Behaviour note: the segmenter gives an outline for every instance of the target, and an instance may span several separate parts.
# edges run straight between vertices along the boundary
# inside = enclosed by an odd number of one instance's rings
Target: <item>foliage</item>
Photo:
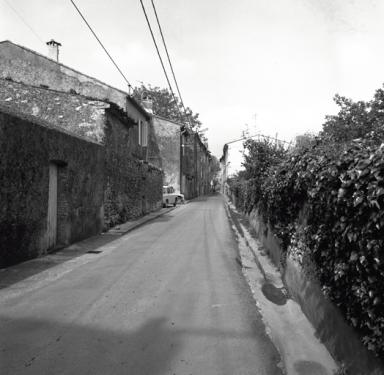
[[[245,151],[243,165],[245,169],[239,172],[236,178],[230,182],[237,200],[237,203],[242,210],[249,213],[258,203],[262,195],[262,186],[263,182],[268,176],[272,167],[278,165],[283,159],[286,153],[286,151],[280,146],[274,144],[266,139],[262,140],[247,139],[243,144]]]
[[[346,142],[361,137],[365,137],[369,134],[375,139],[377,143],[380,143],[384,135],[384,90],[381,88],[376,91],[373,99],[369,102],[359,101],[355,102],[352,100],[336,94],[334,100],[340,108],[339,113],[333,116],[327,116],[326,121],[323,127],[322,137],[327,138],[334,142]]]
[[[341,110],[334,116],[328,116],[319,137],[303,136],[291,152],[276,153],[274,149],[251,141],[245,143],[246,152],[244,163],[245,170],[230,185],[238,207],[246,213],[256,208],[279,236],[288,255],[301,263],[306,270],[319,279],[324,293],[339,307],[345,318],[360,334],[364,345],[380,357],[384,356],[384,306],[382,294],[384,283],[384,142],[384,90],[379,88],[370,102],[354,102],[338,95],[335,99]]]
[[[384,308],[381,295],[384,284],[384,255],[383,251],[384,229],[384,145],[377,146],[374,139],[355,140],[343,145],[329,144],[318,140],[307,148],[294,150],[280,164],[269,169],[269,175],[258,188],[256,202],[258,209],[264,217],[274,228],[276,233],[282,240],[286,250],[293,256],[302,262],[306,259],[315,265],[315,271],[326,295],[338,305],[348,322],[360,332],[364,344],[379,355],[384,355]],[[246,205],[253,203],[247,200],[257,185],[254,180],[241,181],[242,191],[238,192],[246,212]]]
[[[142,84],[140,87],[134,87],[133,94],[134,98],[140,103],[142,99],[142,95],[146,94],[150,96],[153,102],[153,110],[154,114],[179,122],[187,126],[194,131],[199,131],[202,125],[201,121],[199,119],[199,114],[194,112],[188,107],[185,108],[185,113],[179,98],[173,96],[169,90],[167,89]]]
[[[382,251],[384,230],[384,213],[381,209],[384,205],[384,146],[373,146],[371,141],[353,141],[346,150],[332,160],[328,159],[324,164],[320,165],[317,174],[313,176],[308,192],[308,202],[307,223],[304,239],[311,257],[317,266],[324,291],[340,308],[349,323],[360,331],[368,348],[384,355],[384,317],[381,296],[384,283],[384,255]]]
[[[316,139],[317,138],[315,134],[308,132],[304,133],[304,134],[296,136],[295,139],[294,145],[295,149],[303,148],[307,148],[311,146]]]
[[[245,169],[244,179],[257,178],[265,178],[268,174],[269,168],[278,164],[282,160],[286,153],[285,149],[281,145],[276,145],[267,139],[260,140],[248,139],[242,144],[245,150],[244,156],[244,160],[242,164]]]

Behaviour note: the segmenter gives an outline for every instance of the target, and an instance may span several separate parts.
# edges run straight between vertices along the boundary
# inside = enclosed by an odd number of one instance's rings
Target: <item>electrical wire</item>
[[[70,0],[73,5],[94,36],[107,55],[119,72],[127,84],[128,85],[129,93],[132,88],[131,84],[130,83],[117,64],[111,56],[92,28],[87,21],[73,0]]]
[[[43,43],[45,42],[42,39],[35,31],[26,21],[21,15],[7,0],[3,0],[9,7],[19,18],[24,24],[26,26],[30,29],[30,30],[42,44]]]
[[[269,140],[273,140],[279,142],[287,144],[291,144],[291,142],[288,142],[284,140],[278,139],[275,137],[271,137],[266,135],[260,134],[255,134],[255,135],[243,137],[238,139],[227,142],[226,143],[227,145],[230,144],[241,141],[246,140],[257,137],[261,137]]]
[[[172,87],[167,73],[160,53],[159,50],[156,40],[154,36],[152,28],[149,20],[142,0],[140,0],[141,6],[147,22],[147,24],[151,34],[153,42],[155,46],[160,62],[165,76],[172,96],[174,100],[178,110],[180,117],[180,119],[182,119],[182,115],[179,107],[177,103],[177,100],[172,89]]]
[[[190,115],[188,115],[185,107],[184,104],[181,94],[174,70],[171,61],[168,50],[163,33],[162,29],[154,2],[154,0],[151,0],[152,5],[157,22],[162,39],[164,47],[167,57],[168,61],[173,77],[176,87],[180,100],[182,106],[184,111],[185,116],[188,118],[190,126],[192,127],[192,123],[191,120]]]
[[[157,22],[159,28],[160,34],[162,38],[163,43],[166,53],[168,61],[174,80],[177,90],[181,103],[185,112],[185,109],[181,94],[179,88],[171,61],[168,50],[165,40],[160,23],[156,8],[153,0],[151,0],[152,5]]]

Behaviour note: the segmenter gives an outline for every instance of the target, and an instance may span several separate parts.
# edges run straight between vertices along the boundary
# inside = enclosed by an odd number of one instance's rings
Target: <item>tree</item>
[[[242,164],[245,169],[245,171],[242,177],[247,180],[253,178],[262,179],[268,176],[269,168],[277,164],[282,161],[287,152],[281,145],[277,144],[276,145],[266,139],[260,140],[248,139],[243,143],[244,151],[244,160]]]
[[[354,101],[336,94],[334,100],[340,108],[338,115],[327,116],[321,134],[322,137],[330,141],[340,143],[346,142],[358,138],[370,138],[378,143],[382,142],[384,135],[384,89],[378,89],[375,93],[373,100],[367,102],[363,101]]]
[[[150,85],[145,85],[143,84],[139,87],[135,87],[133,91],[133,97],[140,103],[144,94],[150,96],[153,102],[153,110],[154,114],[176,121],[185,125],[193,131],[199,132],[202,124],[199,118],[199,113],[194,113],[189,107],[185,107],[185,111],[178,97],[174,97],[168,89],[157,87],[153,87]]]

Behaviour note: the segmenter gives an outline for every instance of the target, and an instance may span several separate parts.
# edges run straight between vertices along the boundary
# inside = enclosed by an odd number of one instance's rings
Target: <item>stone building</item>
[[[181,164],[180,160],[181,144],[180,145],[181,129],[182,125],[174,121],[152,114],[149,132],[148,153],[148,161],[162,169],[164,173],[164,185],[169,185],[173,186],[176,192],[181,192]]]
[[[197,175],[196,162],[197,148],[195,147],[196,139],[196,133],[192,132],[188,128],[184,127],[181,134],[181,167],[182,173],[181,186],[182,192],[187,200],[189,199],[197,197]]]
[[[6,79],[10,78],[14,81],[24,83],[28,85],[41,86],[59,91],[75,93],[88,97],[101,100],[106,100],[115,104],[122,109],[133,119],[137,122],[149,120],[144,110],[128,93],[113,87],[99,80],[60,63],[54,59],[49,58],[34,51],[6,40],[0,43],[0,78]]]
[[[38,256],[53,248],[91,236],[100,232],[103,226],[103,212],[104,148],[100,143],[74,134],[47,121],[20,113],[14,108],[0,104],[0,268],[20,261]]]
[[[17,244],[21,228],[34,239],[29,247],[20,250],[14,261],[40,254],[59,245],[64,245],[99,232],[103,226],[108,227],[162,207],[162,171],[146,162],[147,146],[142,144],[144,136],[139,122],[129,117],[125,111],[112,102],[97,100],[74,94],[21,84],[10,80],[0,79],[0,104],[4,113],[0,140],[8,146],[2,149],[0,171],[2,175],[0,230],[6,230],[10,239],[7,249],[1,249],[4,254],[9,254],[9,246]],[[39,220],[28,220],[31,216],[36,196],[40,212]],[[29,194],[27,181],[34,180],[35,176],[43,176]],[[56,190],[54,208],[49,209],[50,189]],[[0,253],[0,265],[11,262],[11,258]],[[50,228],[49,214],[56,217],[55,229]],[[12,133],[12,123],[17,123],[22,130]],[[11,172],[10,165],[19,166],[18,172]],[[17,147],[16,140],[20,145],[20,151],[15,153],[13,147]],[[25,190],[25,194],[20,198],[17,189]],[[19,118],[28,118],[27,123]],[[47,236],[56,237],[47,241]]]
[[[176,192],[181,192],[187,200],[209,193],[210,182],[212,178],[210,164],[211,157],[209,152],[197,133],[190,130],[182,124],[151,113],[151,120],[149,130],[148,155],[148,160],[163,170],[164,174],[164,185],[170,185],[174,187]],[[148,112],[152,113],[151,107],[145,102],[145,107]]]
[[[58,48],[62,45],[52,40],[47,43],[49,47],[49,58],[34,51],[7,40],[0,42],[0,78],[8,79],[28,85],[47,88],[58,91],[81,95],[90,98],[113,103],[124,112],[138,125],[139,137],[138,141],[143,148],[143,160],[146,160],[146,153],[148,130],[150,117],[141,105],[135,101],[133,97],[126,92],[111,86],[99,80],[60,63],[54,56],[58,56]]]

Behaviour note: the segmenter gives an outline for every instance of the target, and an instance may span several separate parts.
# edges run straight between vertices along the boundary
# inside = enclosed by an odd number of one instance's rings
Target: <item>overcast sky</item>
[[[336,93],[356,99],[370,99],[375,91],[384,81],[384,1],[380,0],[155,0],[170,54],[185,104],[200,114],[213,153],[220,158],[224,143],[240,137],[247,123],[251,134],[259,132],[288,140],[307,131],[320,131],[325,115],[335,113],[336,109],[332,99]],[[8,39],[46,55],[46,47],[44,42],[52,38],[62,43],[61,62],[126,91],[125,83],[76,12],[69,0],[0,0],[0,40]],[[156,86],[167,87],[144,17],[139,0],[76,0],[77,4],[132,84],[139,85],[141,81]],[[11,4],[32,28],[33,34],[6,3]],[[156,31],[150,0],[144,0]]]

